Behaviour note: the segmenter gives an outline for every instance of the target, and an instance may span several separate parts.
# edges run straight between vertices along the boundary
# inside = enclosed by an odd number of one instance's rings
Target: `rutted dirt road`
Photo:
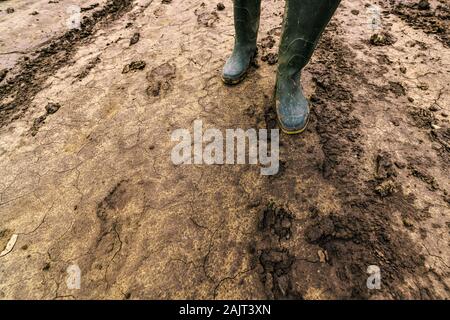
[[[450,298],[450,184],[449,180],[450,140],[450,63],[449,34],[450,1],[386,1],[381,7],[378,1],[343,0],[303,77],[304,88],[314,104],[312,121],[307,131],[301,136],[281,136],[281,170],[276,176],[262,177],[258,165],[176,166],[171,163],[171,132],[177,128],[191,129],[194,120],[203,119],[204,128],[273,128],[276,124],[271,103],[284,0],[264,1],[258,61],[242,85],[226,88],[218,75],[233,45],[232,3],[226,0],[224,10],[217,10],[217,0],[141,0],[69,1],[82,6],[82,29],[67,29],[66,1],[0,1],[0,253],[0,298],[75,299],[98,298],[130,299],[151,298],[220,298],[333,299],[354,298],[423,299]],[[66,287],[67,268],[75,263],[81,269],[81,289],[75,290]],[[381,289],[369,290],[366,284],[370,264],[381,268]]]

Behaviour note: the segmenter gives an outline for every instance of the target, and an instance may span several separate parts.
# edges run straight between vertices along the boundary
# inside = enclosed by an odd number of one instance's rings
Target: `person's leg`
[[[313,53],[323,31],[333,15],[341,0],[286,0],[286,4],[283,31],[279,53],[279,65],[277,75],[276,100],[276,109],[278,118],[281,128],[285,133],[292,134],[303,132],[307,125],[310,111],[309,104],[302,91],[300,80],[301,71],[308,63]]]
[[[223,70],[222,79],[227,84],[235,84],[241,81],[244,77],[256,53],[257,34],[259,27],[261,0],[234,0],[234,13],[235,35],[235,44],[233,52],[231,56],[226,63]]]

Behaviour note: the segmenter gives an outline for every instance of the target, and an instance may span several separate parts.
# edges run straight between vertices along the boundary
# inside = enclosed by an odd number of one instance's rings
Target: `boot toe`
[[[277,101],[277,114],[280,126],[283,132],[290,134],[295,134],[303,132],[306,128],[309,121],[310,110],[308,101],[298,101],[295,103],[287,104]]]
[[[225,65],[222,73],[222,77],[224,81],[228,83],[229,82],[233,83],[235,81],[239,81],[244,76],[246,69],[241,64],[228,60],[228,61]]]
[[[223,69],[222,76],[223,81],[227,84],[236,84],[240,82],[245,76],[250,66],[255,50],[249,50],[235,49],[233,53],[227,61]]]

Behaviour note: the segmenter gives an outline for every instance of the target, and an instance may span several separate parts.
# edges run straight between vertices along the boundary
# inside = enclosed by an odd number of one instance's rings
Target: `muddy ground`
[[[281,171],[275,176],[261,176],[256,165],[176,166],[170,161],[172,131],[177,128],[191,129],[194,120],[202,119],[205,128],[276,128],[272,97],[284,0],[264,0],[257,62],[242,85],[226,88],[218,75],[233,45],[232,3],[224,0],[225,10],[219,10],[215,0],[4,1],[0,1],[0,270],[0,299],[141,299],[145,298],[234,299],[450,299],[450,190],[449,171],[450,149],[450,95],[449,0],[406,1],[343,0],[302,77],[305,90],[313,103],[313,117],[307,132],[299,136],[281,136]],[[68,29],[66,6],[77,2],[83,9],[81,29]],[[67,270],[75,264],[81,269],[81,289],[67,287]],[[368,289],[366,282],[370,265],[380,267],[381,289]]]

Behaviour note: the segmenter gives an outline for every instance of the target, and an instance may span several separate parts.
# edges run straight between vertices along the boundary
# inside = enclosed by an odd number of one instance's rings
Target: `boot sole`
[[[306,124],[303,128],[299,130],[291,131],[283,127],[283,126],[279,120],[278,115],[277,117],[277,121],[282,132],[289,135],[294,135],[303,133],[307,128],[309,123],[309,116],[306,123]]]
[[[248,70],[244,73],[244,74],[237,79],[233,80],[234,79],[229,79],[225,78],[222,76],[221,78],[223,83],[227,85],[234,85],[238,84],[243,81],[247,74]]]

